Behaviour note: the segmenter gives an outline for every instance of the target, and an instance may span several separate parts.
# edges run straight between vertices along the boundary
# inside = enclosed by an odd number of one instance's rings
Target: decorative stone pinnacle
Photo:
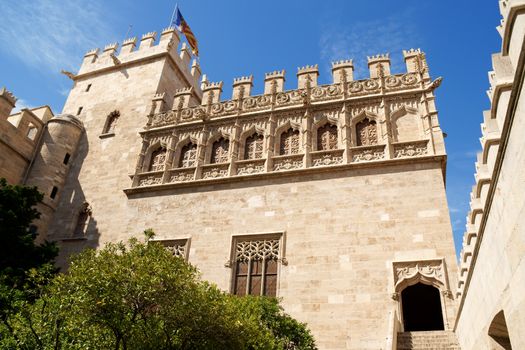
[[[122,46],[131,44],[135,45],[137,40],[137,37],[133,37],[131,38],[125,39],[122,44]]]
[[[165,92],[161,93],[158,93],[154,95],[153,100],[164,100],[165,94]]]
[[[245,84],[247,83],[252,84],[253,80],[253,76],[251,74],[250,76],[246,76],[235,78],[234,77],[234,81],[233,85]]]
[[[9,91],[4,87],[3,86],[0,90],[0,96],[3,97],[14,106],[17,100],[17,98]]]
[[[105,46],[104,51],[116,50],[118,46],[118,44],[116,41],[115,43],[111,43]]]
[[[351,59],[347,59],[345,60],[341,60],[332,62],[332,69],[343,67],[353,67],[353,60]]]
[[[216,89],[222,89],[223,83],[222,81],[218,82],[204,82],[204,85],[203,90]]]
[[[142,40],[148,39],[151,38],[155,40],[157,33],[154,31],[150,32],[149,32],[143,35],[142,36]]]
[[[285,75],[285,71],[284,69],[280,71],[275,71],[267,73],[265,73],[265,79],[269,79],[280,78],[282,77],[283,79]]]
[[[379,54],[371,56],[367,56],[368,62],[369,63],[371,63],[383,61],[388,61],[390,60],[389,53],[385,53],[387,54]]]
[[[302,67],[298,67],[298,74],[309,73],[314,72],[318,74],[318,65],[316,64],[314,65],[306,65]]]
[[[85,57],[87,56],[91,56],[95,55],[94,56],[98,55],[99,49],[100,48],[94,48],[96,49],[92,49],[86,52]]]
[[[175,31],[175,28],[171,26],[168,27],[163,29],[161,33],[161,35],[164,34]]]
[[[175,90],[175,96],[186,94],[191,94],[193,90],[193,86],[189,87],[182,88]]]
[[[422,53],[420,49],[418,48],[416,49],[412,48],[408,50],[403,50],[403,55],[405,58],[409,57],[416,56]]]

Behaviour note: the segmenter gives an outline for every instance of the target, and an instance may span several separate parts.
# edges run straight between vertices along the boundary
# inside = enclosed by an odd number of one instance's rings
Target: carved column
[[[239,140],[241,132],[241,127],[238,118],[237,118],[231,134],[230,145],[232,148],[230,154],[231,155],[230,159],[230,163],[228,171],[228,176],[235,176],[237,171],[236,166],[236,162],[239,156],[239,148],[240,140]]]
[[[144,163],[145,155],[149,146],[149,141],[146,135],[145,137],[144,135],[142,145],[137,162],[133,179],[132,187],[135,187],[139,185],[139,177],[138,175],[143,172]]]
[[[312,129],[313,119],[310,113],[308,107],[305,111],[305,114],[302,120],[303,144],[304,155],[303,166],[305,168],[311,167],[311,161],[312,141]]]
[[[343,103],[343,107],[341,112],[343,118],[340,127],[341,127],[342,143],[344,149],[343,158],[343,162],[347,164],[352,162],[351,149],[350,151],[352,139],[351,132],[351,116],[345,103]]]
[[[196,160],[195,180],[200,179],[202,175],[202,165],[204,164],[205,158],[206,145],[209,133],[208,127],[204,126],[200,136],[198,140]]]
[[[266,130],[267,134],[265,138],[266,142],[266,148],[267,152],[265,166],[265,172],[269,172],[273,171],[273,161],[272,157],[274,156],[275,152],[274,145],[275,147],[275,136],[276,124],[277,124],[275,115],[272,113],[269,118],[268,129]]]
[[[162,183],[166,183],[169,182],[170,178],[170,172],[173,166],[173,161],[175,154],[175,148],[177,144],[179,139],[178,134],[176,130],[175,129],[172,133],[170,141],[167,147],[166,159],[164,168],[164,172],[162,178]]]
[[[386,137],[387,143],[386,147],[385,152],[386,159],[393,159],[394,157],[393,147],[392,142],[393,144],[393,139],[391,123],[391,104],[386,103],[384,96],[382,99],[384,121],[386,128]]]

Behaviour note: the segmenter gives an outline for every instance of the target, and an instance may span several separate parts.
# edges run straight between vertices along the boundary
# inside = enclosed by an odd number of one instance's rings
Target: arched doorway
[[[512,348],[505,318],[503,311],[500,311],[494,318],[491,323],[488,330],[488,335],[490,336],[492,349],[501,350],[512,350]]]
[[[444,330],[443,316],[439,289],[422,283],[418,283],[404,289],[401,294],[402,302],[403,320],[405,332],[412,331]]]

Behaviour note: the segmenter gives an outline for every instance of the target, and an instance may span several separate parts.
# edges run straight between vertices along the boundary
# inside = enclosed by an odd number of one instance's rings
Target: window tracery
[[[166,148],[164,147],[159,147],[159,148],[152,152],[151,157],[150,164],[148,170],[149,171],[159,171],[164,169],[164,166],[166,158]]]
[[[263,157],[263,144],[264,138],[263,136],[258,134],[254,134],[246,139],[245,146],[244,159],[259,159]]]
[[[186,145],[181,149],[181,154],[179,163],[179,167],[184,168],[194,167],[196,165],[197,151],[197,145],[192,143],[190,143]]]
[[[280,238],[275,238],[271,239],[267,239],[245,240],[236,242],[235,250],[234,294],[242,296],[248,294],[255,295],[276,296],[277,286],[277,278],[280,244]]]
[[[338,144],[337,126],[329,124],[325,124],[324,126],[320,127],[317,131],[317,150],[323,151],[337,149],[338,147],[337,142]]]
[[[210,163],[224,163],[229,161],[229,140],[228,140],[224,138],[220,138],[220,139],[214,142],[212,146],[212,152],[211,156]]]
[[[291,128],[282,133],[280,139],[280,155],[298,154],[300,149],[300,136],[299,131]]]
[[[356,127],[357,141],[357,146],[374,145],[378,143],[377,130],[377,126],[375,121],[364,118],[361,122],[357,123]]]

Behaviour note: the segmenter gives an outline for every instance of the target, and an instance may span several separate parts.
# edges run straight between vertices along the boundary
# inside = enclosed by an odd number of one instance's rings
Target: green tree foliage
[[[201,280],[197,269],[176,256],[157,243],[142,243],[134,239],[127,244],[109,244],[99,251],[87,250],[72,259],[68,273],[57,276],[46,288],[40,299],[12,317],[13,331],[0,345],[24,349],[316,349],[313,338],[305,326],[284,313],[276,298],[238,297],[226,294],[213,285]]]
[[[53,261],[58,252],[56,245],[48,242],[38,245],[34,244],[38,233],[31,224],[41,215],[34,207],[43,200],[43,195],[34,187],[30,187],[7,184],[6,179],[0,179],[0,327],[10,328],[9,316],[25,306],[27,302],[36,299],[41,286],[46,283],[55,272]]]

